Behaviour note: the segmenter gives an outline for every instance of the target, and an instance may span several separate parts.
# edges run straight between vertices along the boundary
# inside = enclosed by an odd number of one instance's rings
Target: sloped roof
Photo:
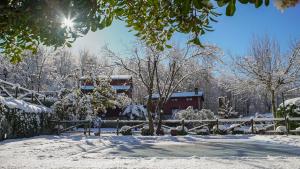
[[[46,107],[41,105],[31,104],[33,103],[26,102],[22,100],[17,99],[9,97],[4,97],[0,96],[0,103],[6,106],[11,109],[17,108],[15,109],[23,110],[24,112],[31,113],[39,113],[52,112],[52,109]]]
[[[171,95],[171,98],[175,98],[188,97],[199,97],[203,96],[203,92],[199,91],[197,95],[195,92],[176,92]],[[157,94],[153,94],[152,97],[152,98],[157,99],[155,98],[159,98],[159,94],[155,93]]]
[[[128,85],[113,85],[111,86],[113,90],[129,90],[130,88],[130,86]],[[95,87],[91,85],[84,85],[86,86],[81,86],[81,89],[86,90],[93,90]]]
[[[128,85],[112,85],[112,88],[115,90],[129,90],[130,88],[130,86]]]
[[[116,79],[121,80],[126,80],[132,78],[132,76],[130,75],[111,75],[111,79],[116,80]]]

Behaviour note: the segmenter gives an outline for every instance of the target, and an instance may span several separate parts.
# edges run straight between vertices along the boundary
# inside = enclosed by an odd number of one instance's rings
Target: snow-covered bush
[[[239,117],[239,113],[234,111],[233,110],[232,106],[230,106],[230,102],[228,100],[226,104],[224,104],[224,106],[219,108],[218,114],[220,117],[221,118],[237,118]]]
[[[277,118],[281,118],[287,116],[292,118],[293,117],[300,117],[300,98],[293,98],[295,99],[290,99],[285,101],[284,106],[283,106],[282,102],[279,106],[277,110],[276,115]],[[290,121],[289,123],[289,127],[292,131],[293,130],[298,127],[300,127],[300,124],[296,121]],[[280,123],[277,123],[277,125],[285,125],[285,123],[284,121]]]
[[[126,116],[128,118],[132,120],[141,119],[141,120],[146,119],[147,115],[147,111],[145,107],[143,106],[145,105],[141,105],[131,104],[132,105],[128,105],[125,109],[120,115],[122,116]]]
[[[198,129],[195,131],[197,135],[209,135],[209,128],[206,126],[205,126],[200,129]]]
[[[70,120],[75,118],[72,116],[76,116],[75,112],[77,112],[78,103],[80,92],[81,91],[76,90],[62,89],[59,93],[59,100],[55,102],[53,106],[52,107],[55,113],[56,118],[62,120]]]
[[[227,134],[227,127],[224,125],[217,125],[219,126],[215,125],[213,127],[213,133],[216,134],[224,135]]]
[[[127,108],[131,103],[132,105],[132,99],[127,96],[126,94],[122,93],[121,93],[117,95],[116,100],[117,107],[123,110],[123,109]]]
[[[143,128],[141,130],[141,135],[146,136],[147,136],[151,135],[150,130],[148,125],[147,125],[143,126]]]
[[[229,128],[233,128],[232,129],[231,133],[234,134],[244,134],[245,132],[244,128],[241,127],[240,124],[231,124]]]
[[[130,126],[123,126],[122,128],[121,126],[120,133],[123,135],[132,135],[132,131]]]
[[[183,135],[187,135],[188,133],[188,129],[186,127],[178,126],[174,129],[171,129],[170,132],[172,136],[175,136],[180,135],[178,136]]]
[[[257,124],[253,126],[253,129],[254,133],[263,134],[265,133],[266,129],[263,124]],[[248,131],[250,134],[252,131],[252,127],[250,127]]]
[[[14,109],[10,109],[2,104],[0,102],[0,140],[10,138],[29,137],[37,135],[41,133],[49,132],[51,127],[49,123],[49,121],[51,118],[51,113],[41,113],[35,112],[31,113],[22,111],[24,110]]]
[[[287,130],[286,126],[279,126],[276,128],[276,132],[281,133],[282,133],[282,134],[287,132]]]
[[[214,119],[214,114],[211,110],[205,109],[200,110],[200,111],[192,109],[194,108],[190,106],[185,110],[182,110],[176,113],[174,118],[177,119],[182,120],[180,119],[191,120],[199,120],[210,119]]]

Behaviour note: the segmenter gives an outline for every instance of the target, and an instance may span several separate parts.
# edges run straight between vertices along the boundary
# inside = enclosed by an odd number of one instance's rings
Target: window
[[[173,98],[170,100],[174,101],[178,101],[178,99],[177,98]]]
[[[192,98],[186,98],[186,101],[192,101]]]

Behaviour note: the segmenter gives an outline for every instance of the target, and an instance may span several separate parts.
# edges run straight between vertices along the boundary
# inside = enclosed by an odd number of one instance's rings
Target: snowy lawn
[[[208,136],[177,136],[179,137],[165,136],[160,137],[150,136],[146,137],[140,136],[115,136],[106,134],[100,138],[95,136],[86,137],[79,133],[75,133],[58,136],[40,136],[31,138],[7,140],[0,143],[0,168],[115,168],[122,168],[126,169],[137,168],[155,168],[171,169],[216,168],[220,169],[224,168],[241,168],[245,169],[250,168],[300,168],[300,136],[277,136],[246,135]]]

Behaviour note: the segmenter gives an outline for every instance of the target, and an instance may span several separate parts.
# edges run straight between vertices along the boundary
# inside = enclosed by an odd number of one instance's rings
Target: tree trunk
[[[150,108],[152,105],[152,92],[151,92],[148,97],[147,106],[147,113],[149,125],[149,131],[152,136],[154,133],[154,128],[152,115],[150,109]]]
[[[271,103],[272,109],[273,117],[276,118],[276,109],[275,96],[275,91],[273,90],[271,90]]]
[[[156,131],[156,135],[161,135],[161,132],[160,132],[162,124],[161,111],[163,106],[161,105],[164,105],[160,102],[158,106],[157,112],[158,114],[158,123]]]

